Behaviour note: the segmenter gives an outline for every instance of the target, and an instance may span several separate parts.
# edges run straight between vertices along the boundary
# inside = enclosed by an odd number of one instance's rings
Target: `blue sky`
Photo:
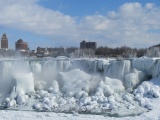
[[[8,37],[9,41],[9,48],[15,49],[15,43],[18,39],[22,39],[29,44],[29,49],[36,49],[38,46],[43,47],[57,47],[62,46],[66,47],[73,46],[79,47],[79,43],[83,40],[89,41],[93,41],[97,42],[98,46],[121,47],[119,46],[126,45],[132,47],[143,48],[148,47],[152,45],[159,44],[160,32],[160,1],[158,0],[106,0],[5,0],[0,0],[0,15],[0,34],[6,33]]]
[[[122,4],[132,2],[139,2],[143,5],[144,5],[151,2],[156,4],[160,4],[160,1],[156,0],[150,1],[152,0],[42,0],[38,3],[41,5],[45,7],[50,9],[57,10],[65,14],[71,15],[72,16],[83,17],[87,15],[92,15],[96,13],[102,14],[103,15],[108,14],[106,13],[113,10],[117,10]]]

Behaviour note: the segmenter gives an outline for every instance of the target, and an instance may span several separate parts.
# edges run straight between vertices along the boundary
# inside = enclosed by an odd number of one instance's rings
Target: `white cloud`
[[[156,5],[153,3],[147,3],[145,6],[146,9],[151,9]]]
[[[86,36],[88,35],[95,35],[95,34],[100,37],[90,39],[92,40],[93,39],[98,41],[98,39],[101,40],[101,45],[106,45],[115,47],[116,46],[127,45],[133,47],[146,47],[159,43],[160,33],[159,35],[160,29],[160,18],[159,14],[160,12],[160,8],[151,3],[147,3],[144,7],[139,3],[126,3],[119,7],[120,8],[116,11],[112,11],[107,14],[109,15],[104,16],[100,15],[88,16],[83,19],[80,24],[80,27],[81,31],[86,30],[89,32]],[[159,31],[158,33],[154,32],[155,30]],[[92,37],[88,36],[88,39]]]
[[[75,23],[74,18],[71,17],[67,15],[65,15],[57,11],[54,11],[43,7],[38,5],[37,2],[37,0],[8,0],[4,2],[3,1],[5,0],[0,0],[1,3],[0,6],[2,9],[0,12],[0,14],[4,14],[0,16],[0,24],[2,25],[16,28],[29,31],[40,34],[49,35],[63,35],[68,36],[71,34],[69,33],[75,32]]]
[[[127,45],[133,47],[144,47],[156,44],[159,42],[160,34],[159,35],[160,29],[160,8],[156,6],[156,5],[152,3],[148,3],[144,6],[137,2],[135,3],[126,3],[119,7],[118,11],[112,11],[105,15],[96,14],[94,15],[86,16],[80,20],[80,23],[76,22],[77,21],[73,17],[64,14],[58,11],[54,11],[43,7],[38,4],[38,0],[0,0],[0,9],[1,7],[0,14],[0,25],[14,28],[31,32],[36,34],[45,35],[54,38],[59,38],[63,40],[72,40],[72,44],[84,39],[98,42],[99,45],[105,45],[114,47],[123,45]]]

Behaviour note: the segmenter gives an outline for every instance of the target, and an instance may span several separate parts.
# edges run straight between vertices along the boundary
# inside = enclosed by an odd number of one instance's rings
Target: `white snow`
[[[74,112],[71,114],[60,113],[48,112],[44,112],[26,111],[21,111],[1,110],[0,113],[0,120],[23,120],[36,120],[34,119],[43,120],[76,120],[74,119],[79,120],[159,120],[160,118],[160,109],[159,105],[160,103],[160,99],[153,99],[152,103],[154,103],[153,105],[153,109],[151,111],[143,113],[143,114],[136,116],[121,117],[119,118],[115,117],[111,117],[103,115],[99,115],[83,114],[79,114],[75,112],[74,114]],[[38,104],[37,107],[39,106],[40,107]]]

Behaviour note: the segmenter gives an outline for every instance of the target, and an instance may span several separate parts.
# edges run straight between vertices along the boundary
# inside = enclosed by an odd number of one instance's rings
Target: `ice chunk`
[[[7,107],[11,107],[16,106],[16,101],[13,99],[11,99],[7,105]]]
[[[130,89],[130,92],[138,86],[142,81],[146,80],[145,74],[142,72],[135,69],[134,69],[133,73],[130,73],[125,76],[125,85],[126,89]]]
[[[152,110],[153,109],[153,105],[151,103],[147,102],[146,102],[144,106],[146,108],[149,110]]]
[[[35,90],[44,90],[46,87],[46,82],[44,81],[35,81]]]
[[[152,84],[149,82],[145,81],[141,83],[141,84],[144,89],[144,94],[148,94],[149,90],[150,91]]]
[[[30,93],[34,92],[34,81],[33,74],[31,73],[27,73],[23,74],[16,74],[14,77],[14,78],[16,81],[16,88],[15,88],[17,95],[22,94],[23,95],[27,93],[27,94],[31,94]]]
[[[144,92],[144,89],[142,85],[139,85],[135,91],[136,91],[136,94],[142,94],[143,96]]]
[[[5,101],[7,103],[11,102],[10,101],[10,98],[6,98]]]
[[[114,93],[118,93],[124,91],[125,89],[121,81],[117,79],[113,79],[111,78],[105,77],[104,81],[101,81],[99,84],[96,92],[101,93],[103,92],[105,96],[109,96],[113,94]]]
[[[160,97],[160,89],[154,86],[152,86],[148,93],[153,96],[153,97],[158,98]]]
[[[49,91],[54,94],[59,92],[59,85],[57,81],[55,79],[52,83],[51,87]]]
[[[17,104],[22,105],[26,103],[27,97],[24,95],[18,95],[16,99],[17,103]]]
[[[67,95],[70,95],[71,96],[81,91],[82,90],[86,92],[88,92],[89,88],[89,82],[91,78],[92,77],[88,74],[78,69],[73,69],[75,70],[72,70],[68,72],[60,72],[58,76],[58,82],[62,92],[63,93]]]
[[[37,103],[33,105],[33,108],[37,110],[41,109],[41,104],[39,103]]]
[[[50,108],[47,104],[43,104],[42,106],[43,110],[47,110],[45,111],[50,110]]]
[[[44,90],[41,90],[40,89],[39,94],[41,98],[48,97],[49,95],[49,93],[48,92]]]
[[[157,98],[160,97],[160,87],[156,85],[154,85],[150,82],[144,81],[146,82],[144,82],[135,89],[134,92],[136,94],[141,94],[146,96],[153,97]]]

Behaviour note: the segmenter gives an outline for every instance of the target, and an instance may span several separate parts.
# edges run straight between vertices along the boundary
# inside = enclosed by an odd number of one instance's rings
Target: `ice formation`
[[[45,111],[68,112],[75,113],[75,116],[79,114],[76,112],[85,113],[83,112],[91,113],[95,113],[111,115],[117,114],[118,116],[138,114],[153,109],[153,107],[150,98],[155,98],[160,97],[160,87],[156,85],[152,84],[152,82],[146,81],[152,78],[158,78],[160,74],[160,59],[144,58],[140,58],[127,60],[103,59],[72,59],[61,57],[56,58],[44,59],[15,60],[0,61],[0,98],[1,107],[11,108],[28,109],[34,109],[40,111]]]
[[[124,61],[120,60],[122,61],[113,61],[109,68],[109,70],[107,72],[107,76],[112,77],[110,78],[115,78],[119,79],[123,81],[124,80],[124,76],[128,74],[129,73],[130,73],[131,66],[131,62],[128,60],[122,60]]]
[[[133,69],[133,71],[125,76],[125,83],[124,81],[125,85],[125,86],[128,92],[132,92],[134,88],[135,89],[142,81],[146,80],[145,73],[141,71],[139,71],[135,69]]]
[[[65,72],[60,72],[58,76],[58,82],[60,87],[63,94],[65,94],[70,97],[77,96],[75,97],[79,98],[83,95],[87,94],[89,91],[89,82],[91,78],[91,75],[88,74],[78,69],[73,69],[75,70],[72,70],[68,72],[64,73]]]
[[[155,59],[151,58],[142,58],[140,59],[134,59],[132,60],[132,64],[133,68],[138,69],[136,70],[142,71],[148,74],[149,75],[153,75],[151,74],[152,72],[152,68],[155,63]]]
[[[98,84],[97,89],[95,94],[98,95],[102,95],[100,94],[104,95],[103,94],[107,97],[108,97],[114,94],[115,93],[123,92],[125,88],[124,87],[121,81],[117,79],[113,79],[111,78],[105,77],[105,79]]]
[[[34,92],[34,81],[33,74],[32,73],[28,73],[28,75],[26,72],[25,74],[21,74],[15,75],[13,79],[16,81],[15,84],[15,91],[18,96],[19,94],[22,95],[29,94],[33,92]]]

